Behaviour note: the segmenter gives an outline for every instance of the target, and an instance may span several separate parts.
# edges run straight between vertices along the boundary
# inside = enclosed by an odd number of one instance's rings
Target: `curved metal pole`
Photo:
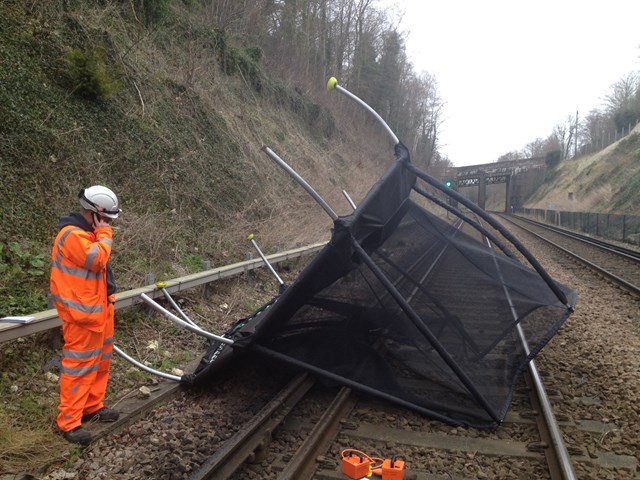
[[[347,190],[342,190],[342,192],[345,197],[352,208],[355,211],[357,207],[349,195],[346,191]]]
[[[119,355],[140,369],[152,374],[171,380],[179,382],[182,380],[181,377],[174,375],[165,373],[147,366],[138,361],[131,357],[115,345],[113,345],[113,350]]]
[[[333,210],[308,183],[283,160],[268,147],[264,146],[262,149],[265,153],[277,163],[307,191],[334,221],[338,219],[338,215]]]
[[[274,275],[281,286],[284,285],[284,282],[267,259],[257,244],[254,239],[254,234],[250,234],[247,238],[252,244],[265,264],[271,272]]]
[[[327,89],[331,91],[335,89],[344,95],[353,100],[364,108],[371,113],[374,117],[385,129],[394,142],[394,145],[400,143],[398,138],[388,125],[376,111],[365,102],[361,99],[343,87],[339,85],[335,77],[331,77],[327,83]]]
[[[206,338],[230,345],[234,345],[234,341],[226,337],[219,336],[208,332],[198,327],[192,325],[186,322],[167,310],[145,294],[143,292],[140,296],[143,301],[160,313],[182,327]]]
[[[484,210],[454,190],[447,188],[443,183],[428,175],[410,163],[406,163],[407,170],[437,189],[441,191],[446,195],[461,203],[479,216],[499,232],[521,253],[539,274],[556,296],[570,311],[574,311],[574,306],[570,305],[565,294],[545,270],[539,262],[519,240]]]
[[[166,299],[170,302],[173,307],[180,315],[184,320],[195,327],[200,328],[197,324],[190,319],[182,310],[174,300],[166,289],[164,287],[161,289]]]

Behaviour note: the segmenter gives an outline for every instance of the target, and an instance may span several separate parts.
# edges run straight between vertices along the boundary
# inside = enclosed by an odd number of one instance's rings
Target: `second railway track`
[[[519,228],[539,236],[555,246],[563,248],[568,254],[588,265],[634,293],[640,294],[640,251],[609,243],[555,227],[512,216],[501,216]]]

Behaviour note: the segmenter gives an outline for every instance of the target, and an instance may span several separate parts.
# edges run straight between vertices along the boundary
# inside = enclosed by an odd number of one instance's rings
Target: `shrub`
[[[549,168],[553,168],[557,166],[560,162],[562,156],[562,152],[559,150],[555,150],[548,152],[545,156],[545,160],[546,164]]]
[[[246,53],[253,62],[257,63],[261,61],[263,57],[263,52],[261,48],[256,46],[251,46],[244,49]]]
[[[144,0],[143,2],[144,16],[147,23],[155,23],[160,21],[168,15],[169,11],[170,0]]]
[[[66,54],[68,65],[68,74],[72,89],[77,93],[87,98],[94,100],[102,100],[110,97],[118,90],[119,86],[118,78],[119,74],[117,67],[113,66],[108,66],[105,60],[104,52],[98,48],[91,48],[87,50],[72,49]]]
[[[0,243],[0,316],[9,315],[22,315],[44,310],[46,306],[45,288],[45,263],[44,254],[40,253],[32,254],[29,249],[16,242]]]

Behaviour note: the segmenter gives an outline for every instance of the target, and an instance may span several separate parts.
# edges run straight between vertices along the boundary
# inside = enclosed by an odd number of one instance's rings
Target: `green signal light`
[[[453,181],[451,180],[445,180],[445,182],[444,183],[447,188],[452,188],[453,186]]]

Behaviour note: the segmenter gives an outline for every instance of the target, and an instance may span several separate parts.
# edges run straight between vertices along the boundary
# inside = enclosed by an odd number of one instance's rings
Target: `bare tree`
[[[525,154],[520,151],[516,150],[504,154],[499,157],[496,161],[497,162],[502,162],[519,160],[523,158],[524,158]]]
[[[556,137],[561,153],[561,157],[564,161],[569,158],[571,154],[574,141],[576,118],[572,116],[568,116],[564,123],[556,125],[553,130],[552,136]]]
[[[203,2],[205,15],[208,21],[226,31],[230,31],[234,33],[253,33],[262,28],[262,24],[261,15],[267,7],[273,1],[267,0],[208,0]]]
[[[640,85],[640,75],[635,72],[631,72],[613,84],[611,93],[605,97],[607,111],[611,113],[630,108],[634,105]]]
[[[543,156],[544,148],[544,140],[541,138],[537,138],[537,139],[525,145],[523,152],[525,158],[533,158]]]
[[[439,129],[442,123],[442,112],[444,104],[438,93],[437,83],[434,77],[425,72],[418,77],[412,76],[408,77],[405,87],[406,98],[403,110],[403,115],[407,122],[405,137],[405,141],[417,162],[422,163],[428,168],[437,157],[438,139]]]
[[[376,8],[376,0],[205,0],[207,13],[217,24],[250,37],[263,49],[266,66],[282,79],[306,90],[314,89],[330,75],[338,77],[340,82],[366,101],[382,115],[396,133],[411,150],[414,158],[428,165],[438,157],[438,136],[444,104],[438,94],[435,78],[426,74],[416,75],[406,53],[404,36],[394,27],[384,10]],[[244,15],[252,18],[242,21]]]

